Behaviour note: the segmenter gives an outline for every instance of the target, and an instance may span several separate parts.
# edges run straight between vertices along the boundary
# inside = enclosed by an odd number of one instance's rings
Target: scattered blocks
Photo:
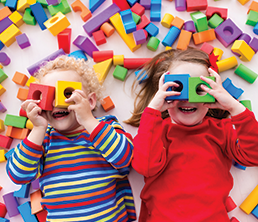
[[[59,0],[46,0],[47,4],[50,5],[58,5],[60,3]]]
[[[67,28],[65,29],[59,33],[57,35],[59,49],[63,49],[65,53],[69,54],[70,53],[71,37],[71,30],[72,32],[71,28]]]
[[[36,21],[35,17],[32,15],[32,11],[31,8],[26,8],[23,16],[23,20],[26,24],[30,25],[34,25],[35,26],[37,22]]]
[[[19,27],[24,23],[23,18],[19,13],[18,11],[14,11],[9,17],[10,20],[18,27]]]
[[[238,0],[238,2],[239,2],[243,5],[247,3],[249,0]]]
[[[29,40],[26,34],[25,33],[21,33],[23,34],[16,36],[16,40],[21,49],[23,49],[30,46],[31,45]]]
[[[73,44],[75,45],[82,50],[88,55],[91,57],[92,57],[92,56],[93,51],[99,51],[98,49],[91,40],[87,37],[79,35],[74,41]]]
[[[140,0],[140,5],[141,5],[147,10],[149,10],[151,7],[151,0]]]
[[[41,30],[45,30],[46,28],[47,27],[43,24],[48,20],[48,18],[42,6],[38,1],[37,3],[36,3],[32,5],[30,5],[31,10],[33,14],[41,29]]]
[[[10,9],[14,11],[16,9],[17,1],[18,0],[6,0],[5,5],[6,6],[10,8]]]
[[[184,24],[184,20],[176,16],[176,18],[175,16],[171,23],[171,26],[174,26],[180,29],[182,29],[182,28]]]
[[[252,107],[251,102],[250,100],[241,100],[240,103],[242,104],[251,111],[252,111]]]
[[[114,70],[113,75],[113,77],[122,81],[124,81],[128,71],[129,70],[121,66],[117,65]]]
[[[228,9],[226,8],[214,7],[208,6],[206,12],[207,19],[210,19],[214,14],[218,14],[223,20],[226,20],[227,18],[227,13]]]
[[[37,82],[37,80],[34,76],[30,76],[30,77],[26,83],[26,86],[29,87],[30,87],[30,84],[36,82]]]
[[[187,21],[184,23],[184,29],[187,31],[191,31],[189,32],[195,33],[196,31],[196,29],[193,21],[191,20]]]
[[[175,9],[178,11],[185,11],[186,9],[186,0],[175,0]]]
[[[242,203],[239,207],[242,211],[243,210],[246,214],[250,214],[257,205],[258,203],[258,198],[257,200],[258,192],[258,187],[257,185],[254,189],[247,197]]]
[[[98,46],[102,44],[106,43],[106,39],[103,31],[101,30],[99,30],[92,33],[92,34],[96,44]]]
[[[209,26],[214,29],[215,28],[217,27],[224,21],[219,15],[215,14],[209,19],[208,24]]]
[[[29,6],[36,3],[36,0],[18,0],[17,5],[17,11],[24,13],[26,8],[27,8],[31,7]]]
[[[228,91],[228,93],[234,97],[236,99],[238,99],[244,91],[240,88],[235,87],[232,82],[228,77],[222,84],[224,88]]]
[[[0,83],[0,95],[2,95],[6,90]]]
[[[127,0],[112,0],[112,2],[116,4],[121,10],[122,11],[129,9],[130,9],[130,5],[128,4]]]
[[[160,40],[157,38],[153,36],[149,39],[147,46],[148,49],[152,51],[156,51],[160,43]]]
[[[83,21],[85,22],[92,17],[92,15],[91,10],[90,10],[79,0],[75,0],[71,5],[72,8],[74,12],[80,11],[81,13],[80,15]],[[90,1],[90,5],[91,3],[92,2],[94,1]]]
[[[3,199],[5,203],[9,217],[13,217],[19,214],[20,214],[18,208],[19,205],[16,199],[13,194],[15,193],[13,192],[9,193],[8,193],[4,195],[3,194]]]
[[[248,82],[252,84],[256,79],[258,75],[258,74],[254,72],[250,69],[249,68],[242,64],[241,64],[236,68],[235,73],[241,77]]]
[[[97,76],[100,83],[103,84],[104,81],[112,65],[112,59],[107,59],[107,60],[100,62],[94,65],[93,66],[95,72]]]
[[[252,48],[255,53],[258,51],[258,39],[254,37],[253,38],[249,43],[249,46]]]
[[[251,9],[252,10],[258,12],[258,2],[254,1],[252,1],[248,9],[247,15]],[[0,18],[0,20],[1,20],[1,19]]]
[[[113,65],[124,65],[124,55],[114,55],[113,58]]]
[[[113,102],[109,96],[105,97],[105,98],[101,100],[101,104],[102,106],[106,113],[107,112],[111,110],[111,109],[115,108],[115,106]]]
[[[16,27],[17,26],[13,24],[11,25],[0,34],[0,40],[4,45],[8,47],[13,43],[14,43],[16,39],[15,37],[21,34],[22,34],[20,30]]]
[[[48,5],[47,8],[51,16],[53,16],[59,12],[64,13],[62,14],[66,14],[70,12],[71,12],[71,10],[70,5],[69,5],[67,0],[61,0],[59,4],[57,5]]]
[[[4,121],[0,119],[0,132],[6,131],[5,130]]]
[[[8,9],[10,8],[6,6],[0,9],[0,21],[5,18],[11,15],[12,13],[10,9]]]
[[[10,149],[6,154],[5,152],[5,158],[8,159],[13,153],[15,148]]]
[[[224,52],[222,52],[224,51],[219,48],[216,48],[216,46],[213,50],[213,54],[216,56],[218,56],[217,60],[218,62],[221,58]]]
[[[200,49],[201,50],[205,52],[210,55],[212,53],[214,49],[214,47],[208,43],[204,42]]]
[[[245,24],[252,26],[255,26],[257,24],[258,20],[258,12],[251,10],[250,10],[247,16],[247,20]]]
[[[5,112],[7,111],[6,107],[4,106],[2,102],[0,102],[0,112],[4,113]]]
[[[255,53],[254,52],[250,46],[243,40],[236,40],[232,46],[231,49],[232,51],[237,53],[240,54],[240,59],[243,61],[251,61],[251,60]]]
[[[142,29],[144,29],[150,22],[149,18],[145,15],[141,16],[141,22],[140,23],[136,25],[137,29],[137,30]]]

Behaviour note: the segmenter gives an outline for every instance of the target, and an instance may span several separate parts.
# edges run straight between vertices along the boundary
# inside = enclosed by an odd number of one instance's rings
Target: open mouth
[[[69,115],[70,112],[66,111],[59,111],[52,113],[53,118],[58,119],[56,118],[61,118],[66,116]]]
[[[193,107],[194,108],[187,108],[179,107],[179,110],[184,113],[192,113],[196,111],[198,109]]]

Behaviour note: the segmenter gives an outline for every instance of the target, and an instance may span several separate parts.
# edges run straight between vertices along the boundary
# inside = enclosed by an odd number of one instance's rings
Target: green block
[[[4,125],[9,126],[13,126],[19,128],[25,128],[26,124],[27,118],[22,116],[19,116],[7,114],[6,115],[4,122]]]
[[[258,20],[258,12],[251,10],[250,10],[247,16],[247,19],[246,24],[251,26],[255,26],[257,24]]]
[[[205,14],[199,11],[195,12],[189,14],[194,22],[195,26],[197,30],[197,32],[200,32],[208,30],[208,23],[207,18]]]
[[[251,101],[249,100],[241,100],[240,103],[242,104],[251,111],[252,111]]]
[[[156,51],[160,43],[160,40],[157,38],[153,36],[151,37],[150,38],[148,42],[147,47],[147,48],[152,51]]]
[[[2,83],[7,77],[8,79],[8,77],[5,72],[1,69],[0,70],[0,83]]]
[[[53,16],[60,11],[61,12],[64,14],[66,14],[72,11],[71,10],[71,9],[67,1],[68,0],[61,0],[61,2],[57,5],[50,5],[47,7],[51,16]]]
[[[219,15],[215,14],[209,19],[208,24],[209,26],[214,29],[217,27],[224,21]]]
[[[208,93],[204,95],[199,95],[197,92],[198,87],[203,84],[210,88],[211,88],[210,85],[205,82],[198,77],[190,77],[189,80],[189,102],[198,103],[210,103],[215,102],[215,98],[209,94]],[[213,80],[214,81],[215,81],[215,77],[211,76],[212,77],[206,77]]]
[[[250,83],[253,83],[256,79],[258,75],[258,74],[254,72],[250,69],[244,65],[242,64],[240,64],[235,71],[235,73],[241,77],[245,80]]]
[[[124,81],[125,78],[127,74],[128,70],[125,68],[121,66],[118,65],[117,64],[113,73],[114,78],[118,79],[122,81]]]
[[[35,17],[33,16],[30,8],[26,8],[23,16],[23,20],[26,24],[31,25],[36,25],[37,22],[36,21]]]
[[[135,23],[136,24],[138,24],[141,18],[140,16],[133,12],[132,11],[132,16]]]
[[[48,4],[46,0],[37,0],[37,2],[39,2],[42,6],[43,8],[47,8],[48,6]]]

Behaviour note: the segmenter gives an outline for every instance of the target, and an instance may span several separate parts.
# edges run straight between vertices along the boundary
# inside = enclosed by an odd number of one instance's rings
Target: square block
[[[1,83],[7,78],[8,78],[7,74],[1,69],[0,70],[0,83]]]
[[[189,102],[198,103],[210,103],[215,102],[215,98],[209,94],[208,93],[204,95],[199,95],[197,92],[198,87],[203,84],[210,88],[212,88],[207,83],[200,79],[200,77],[190,77],[189,80]],[[215,77],[211,76],[213,77],[206,77],[213,80],[214,81],[215,81]]]
[[[105,111],[106,112],[107,112],[112,109],[116,107],[115,106],[113,102],[109,96],[105,97],[101,102],[101,104],[103,108]]]
[[[25,101],[27,99],[28,95],[29,89],[25,88],[20,88],[18,89],[17,98],[21,100],[21,101]]]
[[[0,150],[0,163],[3,162],[7,161],[6,160],[5,155],[5,150],[1,149],[3,150]]]
[[[0,134],[0,148],[2,148],[9,149],[13,140],[12,138],[5,136]]]
[[[24,74],[16,71],[12,79],[12,81],[19,85],[24,86],[25,86],[25,85],[29,78]]]
[[[124,81],[125,78],[127,74],[128,71],[129,70],[121,66],[117,65],[115,68],[114,72],[113,73],[114,78],[118,79],[122,81]]]

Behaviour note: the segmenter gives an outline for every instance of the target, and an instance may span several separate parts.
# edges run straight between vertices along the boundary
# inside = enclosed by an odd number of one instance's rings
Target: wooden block
[[[101,99],[101,104],[103,108],[105,111],[106,112],[110,111],[111,109],[115,108],[115,106],[113,102],[109,96],[105,97],[102,101]]]
[[[16,71],[12,79],[12,81],[19,85],[24,86],[25,86],[25,85],[29,78],[24,74],[17,71]]]
[[[27,99],[29,91],[29,89],[25,88],[20,88],[18,89],[17,98],[21,100],[21,101],[25,101]]]
[[[30,194],[31,206],[31,213],[34,214],[35,214],[43,210],[43,208],[41,204],[42,197],[42,193],[40,189],[38,190],[37,191]]]
[[[19,128],[11,126],[9,126],[7,127],[6,136],[16,139],[21,139],[19,140],[25,139],[28,135],[30,131],[29,129],[23,128]]]

